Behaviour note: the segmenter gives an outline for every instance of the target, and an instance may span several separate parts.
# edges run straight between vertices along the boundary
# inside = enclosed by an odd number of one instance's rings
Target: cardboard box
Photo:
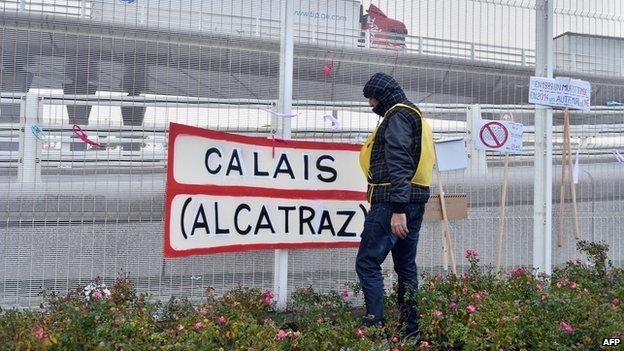
[[[444,198],[446,207],[447,217],[449,220],[466,219],[468,218],[467,213],[467,198],[465,194],[445,194]],[[440,195],[432,195],[426,205],[424,217],[424,221],[442,221],[442,215],[440,199]]]

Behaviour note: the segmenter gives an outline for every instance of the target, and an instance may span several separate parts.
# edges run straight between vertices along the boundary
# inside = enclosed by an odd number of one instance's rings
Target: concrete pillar
[[[125,64],[124,74],[122,82],[122,89],[128,92],[128,96],[138,96],[147,88],[147,68],[145,62],[140,63],[134,62]],[[140,106],[125,106],[121,107],[122,118],[124,126],[142,126],[144,119],[146,108],[147,107],[139,105]],[[143,143],[137,142],[131,142],[122,144],[122,150],[127,151],[137,151],[141,149]]]
[[[99,68],[99,61],[88,53],[78,52],[74,49],[67,48],[67,56],[65,64],[65,77],[66,83],[63,84],[63,93],[71,95],[94,95],[97,90],[97,86],[96,82],[98,78]],[[89,124],[89,117],[92,105],[73,105],[69,100],[66,106],[70,124],[77,124],[83,126]],[[86,150],[87,146],[84,142],[78,140],[75,142],[70,142],[70,151],[81,151]]]
[[[34,74],[27,71],[28,55],[28,51],[23,49],[15,49],[17,40],[7,35],[0,39],[2,41],[0,53],[0,91],[3,93],[27,93],[32,85]],[[24,109],[25,99],[21,101],[17,100],[13,103],[0,103],[0,123],[20,123],[25,115]],[[24,132],[20,137],[20,142],[14,141],[4,142],[0,143],[0,151],[17,151],[23,146]]]

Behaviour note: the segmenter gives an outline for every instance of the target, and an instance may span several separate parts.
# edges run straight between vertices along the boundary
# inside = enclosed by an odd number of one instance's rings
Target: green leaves
[[[292,292],[288,309],[280,312],[274,309],[271,292],[241,286],[218,297],[210,289],[202,303],[194,305],[184,298],[173,298],[163,303],[137,293],[129,279],[122,277],[110,287],[110,294],[106,293],[98,281],[91,282],[88,295],[82,286],[63,295],[45,292],[41,311],[0,310],[0,350],[299,350],[306,351],[365,350],[369,351],[384,350],[584,350],[597,348],[603,338],[622,337],[624,326],[624,270],[607,265],[606,245],[583,243],[578,246],[589,255],[593,262],[589,265],[575,260],[555,269],[552,277],[537,277],[525,268],[514,269],[502,277],[478,266],[478,253],[472,251],[468,258],[470,265],[469,273],[459,276],[422,276],[418,293],[412,296],[417,302],[420,313],[421,340],[401,339],[394,289],[385,299],[386,321],[384,327],[362,327],[361,299],[354,299],[351,292],[357,292],[357,286],[336,285],[337,291],[322,293],[307,288]],[[98,288],[104,293],[99,297],[93,294]]]

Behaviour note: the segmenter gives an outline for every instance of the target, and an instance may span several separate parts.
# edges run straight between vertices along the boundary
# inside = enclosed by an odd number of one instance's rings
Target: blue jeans
[[[390,223],[392,208],[390,203],[375,203],[366,217],[356,260],[356,269],[364,295],[367,313],[365,320],[366,325],[375,325],[383,322],[383,299],[384,295],[381,265],[391,251],[395,270],[398,276],[397,302],[402,319],[405,324],[405,331],[407,335],[413,334],[418,331],[418,310],[413,296],[418,288],[417,266],[415,261],[420,228],[424,216],[425,203],[410,203],[406,210],[407,224],[409,232],[405,239],[399,239],[391,232]]]

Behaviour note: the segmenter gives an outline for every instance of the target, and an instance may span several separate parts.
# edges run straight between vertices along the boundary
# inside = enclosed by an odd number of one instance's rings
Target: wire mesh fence
[[[163,258],[163,218],[168,122],[257,136],[271,135],[271,111],[279,98],[281,0],[228,1],[166,0],[38,1],[0,1],[0,51],[2,55],[0,119],[0,304],[4,306],[34,306],[42,288],[64,291],[98,276],[109,281],[126,272],[141,290],[162,298],[174,295],[199,297],[208,286],[222,293],[239,284],[267,289],[273,287],[274,252],[262,251],[171,259]],[[296,139],[361,143],[379,122],[362,96],[362,86],[373,73],[382,71],[394,76],[431,122],[436,138],[465,137],[470,168],[442,174],[446,192],[467,195],[468,219],[451,222],[454,252],[461,264],[462,251],[473,246],[480,250],[484,264],[494,264],[498,231],[503,155],[474,149],[474,118],[499,119],[506,112],[525,126],[523,153],[511,155],[502,266],[532,265],[534,106],[528,104],[528,83],[535,64],[535,0],[390,1],[295,0],[295,34],[292,137]],[[621,215],[623,206],[622,164],[614,157],[623,145],[624,111],[622,25],[622,7],[617,1],[555,1],[555,73],[591,81],[593,111],[570,113],[573,160],[579,163],[577,197],[581,238],[608,242],[614,263],[622,265]],[[355,279],[353,249],[291,250],[289,257],[288,289],[311,286],[321,290],[336,290]],[[441,271],[444,266],[439,222],[427,222],[422,229],[417,261],[422,271]],[[558,265],[576,257],[570,193],[565,196],[564,240],[561,247],[553,240],[553,262]],[[554,120],[554,149],[553,199],[559,200],[563,113],[557,111]],[[559,233],[558,203],[553,208],[553,238]],[[383,271],[390,276],[392,267],[387,261]]]

